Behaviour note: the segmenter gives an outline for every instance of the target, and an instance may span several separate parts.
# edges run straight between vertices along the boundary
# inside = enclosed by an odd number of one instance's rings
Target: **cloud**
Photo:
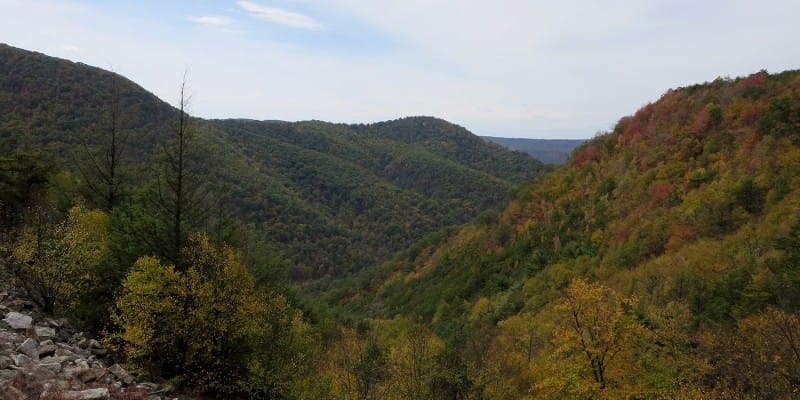
[[[260,19],[292,27],[317,31],[325,29],[323,25],[311,17],[298,13],[278,8],[265,6],[256,2],[248,1],[238,1],[237,5],[254,16]]]
[[[189,16],[188,19],[193,22],[203,25],[213,27],[224,27],[229,25],[233,22],[230,18],[221,16],[198,16],[200,17],[193,16]]]
[[[81,50],[81,48],[77,46],[69,44],[66,44],[61,46],[61,49],[67,52],[74,53],[80,52]]]

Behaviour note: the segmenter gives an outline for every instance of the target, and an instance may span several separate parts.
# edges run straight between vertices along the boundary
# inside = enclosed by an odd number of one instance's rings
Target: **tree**
[[[773,308],[769,308],[763,312],[740,320],[735,329],[728,328],[706,331],[700,342],[707,353],[713,367],[704,378],[719,398],[731,398],[733,393],[738,398],[767,399],[784,399],[795,398],[800,389],[800,316],[796,313],[789,313]]]
[[[107,212],[111,212],[119,204],[123,194],[123,180],[122,175],[124,151],[131,131],[124,128],[120,106],[120,93],[117,79],[111,79],[110,99],[107,108],[107,135],[102,135],[106,141],[100,145],[101,155],[95,154],[87,148],[86,144],[82,145],[88,161],[89,170],[85,171],[79,167],[90,193],[96,200],[97,204]]]
[[[73,306],[81,293],[94,285],[97,276],[93,270],[108,249],[108,218],[102,211],[88,210],[79,205],[72,208],[64,220],[52,222],[52,215],[43,207],[35,207],[12,246],[12,256],[8,266],[18,286],[24,290],[27,296],[46,312],[51,313],[58,307]]]
[[[636,342],[644,333],[643,326],[637,322],[632,312],[637,302],[635,298],[621,296],[607,287],[577,279],[568,286],[566,300],[555,308],[561,317],[557,322],[553,340],[554,350],[542,380],[534,386],[541,395],[565,395],[571,398],[615,398],[628,397],[636,392],[637,379],[629,379],[639,368],[633,357]]]
[[[126,247],[138,248],[132,260],[143,254],[155,255],[162,261],[172,264],[180,271],[185,271],[187,267],[186,260],[182,259],[182,251],[190,234],[202,226],[207,213],[205,205],[204,185],[201,181],[197,156],[199,144],[196,140],[195,129],[186,110],[190,100],[187,93],[187,78],[185,74],[180,87],[180,96],[175,120],[168,128],[160,141],[160,151],[158,156],[158,168],[154,181],[144,189],[133,194],[131,203],[118,212],[118,229]]]
[[[338,339],[330,346],[328,368],[334,377],[334,385],[341,396],[345,399],[356,400],[366,400],[380,398],[377,388],[388,376],[389,369],[387,357],[375,338],[368,333],[364,335],[359,334],[356,330],[348,328],[340,328]]]
[[[20,152],[16,152],[6,156],[0,156],[0,235],[8,240],[8,236],[11,234],[10,230],[18,223],[23,210],[34,204],[37,197],[41,197],[47,187],[52,170],[52,166],[39,156]]]
[[[432,383],[437,369],[436,362],[436,356],[442,352],[443,342],[422,325],[417,325],[407,335],[403,344],[393,350],[391,356],[392,386],[390,390],[397,398],[415,400],[432,399]]]
[[[187,225],[202,214],[198,202],[199,184],[193,162],[192,155],[195,133],[190,124],[190,118],[186,111],[190,101],[187,91],[187,76],[185,72],[180,88],[179,108],[177,121],[170,131],[172,136],[162,144],[163,166],[163,172],[157,181],[157,205],[167,226],[166,258],[181,268],[180,252],[186,242],[187,234]]]
[[[239,256],[231,247],[214,248],[205,235],[195,234],[189,240],[183,256],[188,266],[183,272],[170,265],[163,265],[155,257],[142,257],[136,262],[123,283],[123,292],[117,301],[117,311],[112,318],[120,329],[115,339],[133,364],[168,378],[180,377],[186,387],[201,393],[220,395],[237,395],[248,393],[267,398],[287,397],[295,388],[294,382],[302,375],[307,364],[310,335],[300,312],[292,308],[283,296],[273,293],[258,293],[252,276],[242,264]]]

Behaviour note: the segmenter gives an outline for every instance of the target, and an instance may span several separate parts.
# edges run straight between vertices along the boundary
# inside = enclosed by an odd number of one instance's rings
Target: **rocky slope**
[[[139,382],[119,364],[112,362],[107,350],[100,342],[74,330],[67,320],[50,318],[43,315],[30,302],[15,296],[14,292],[2,291],[0,295],[0,312],[4,317],[0,322],[0,400],[48,399],[69,400],[109,399],[130,400],[143,399],[154,400],[171,399],[175,396],[168,396],[169,388],[146,382]]]

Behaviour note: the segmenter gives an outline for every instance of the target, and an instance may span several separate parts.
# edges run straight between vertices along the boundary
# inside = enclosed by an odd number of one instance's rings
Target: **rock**
[[[15,311],[21,311],[25,309],[32,309],[33,307],[33,303],[23,300],[19,299],[15,299],[7,303],[7,307]]]
[[[35,326],[34,329],[37,337],[41,339],[45,339],[52,338],[56,337],[56,331],[54,328],[50,327]]]
[[[64,320],[47,319],[45,322],[53,328],[61,328],[64,324]]]
[[[23,368],[29,365],[31,365],[33,361],[30,358],[24,354],[17,354],[13,356],[12,356],[14,363],[17,367]]]
[[[107,349],[101,348],[90,348],[90,352],[95,355],[98,356],[105,356],[107,353]]]
[[[10,311],[3,320],[13,329],[29,329],[33,321],[32,317],[14,311]]]
[[[14,365],[14,362],[12,358],[7,356],[1,355],[0,356],[0,369],[5,369],[12,365]]]
[[[75,375],[79,379],[84,383],[98,382],[109,373],[106,369],[88,369],[90,370],[85,370]]]
[[[0,381],[3,381],[8,382],[12,380],[17,376],[19,372],[18,370],[10,369],[3,369],[5,370],[0,370]]]
[[[34,339],[28,337],[16,350],[22,353],[34,360],[39,360],[38,346],[38,342]]]
[[[39,368],[47,370],[57,374],[61,372],[62,367],[61,363],[55,362],[51,362],[53,363],[43,363],[39,364]]]
[[[96,388],[94,389],[90,389],[79,391],[67,391],[62,393],[61,397],[66,400],[96,400],[109,399],[110,395],[107,388]]]
[[[47,344],[49,345],[40,345],[38,348],[38,352],[40,357],[44,357],[53,356],[57,350],[56,346],[52,344]]]
[[[115,364],[108,368],[108,371],[118,378],[124,385],[129,386],[134,382],[134,378],[122,367],[118,364]]]
[[[58,347],[55,353],[57,355],[55,356],[59,356],[68,357],[66,358],[70,361],[74,361],[76,360],[80,357],[72,351],[68,349],[62,347]]]

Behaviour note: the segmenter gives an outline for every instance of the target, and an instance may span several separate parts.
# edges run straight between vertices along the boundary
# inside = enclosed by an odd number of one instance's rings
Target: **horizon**
[[[800,34],[800,27],[793,19],[800,11],[800,3],[786,0],[717,2],[659,1],[644,3],[622,0],[600,5],[580,0],[552,4],[509,0],[501,5],[473,0],[457,3],[437,0],[384,4],[354,0],[197,1],[187,5],[179,1],[103,2],[95,0],[0,0],[0,40],[12,46],[91,65],[121,74],[173,105],[182,73],[188,69],[192,115],[208,119],[235,118],[294,121],[321,120],[337,123],[370,123],[417,115],[431,115],[465,127],[478,136],[549,139],[587,139],[609,130],[622,117],[659,98],[667,90],[724,77],[746,76],[760,70],[775,72],[800,68],[800,54],[792,40]]]

